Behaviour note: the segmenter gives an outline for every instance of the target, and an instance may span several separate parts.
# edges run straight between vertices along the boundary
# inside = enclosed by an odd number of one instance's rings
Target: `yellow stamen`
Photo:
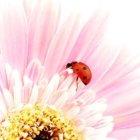
[[[36,106],[28,107],[23,107],[22,109],[9,113],[4,122],[3,121],[0,127],[0,140],[33,140],[43,132],[47,134],[50,139],[67,140],[82,140],[82,138],[80,134],[78,133],[77,132],[75,127],[72,121],[68,120],[61,112],[57,111],[56,110],[46,106],[34,105]]]

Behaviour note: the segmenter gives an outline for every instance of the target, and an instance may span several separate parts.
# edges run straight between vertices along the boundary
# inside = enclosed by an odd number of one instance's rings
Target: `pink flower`
[[[139,88],[137,87],[139,83],[138,71],[139,63],[130,63],[126,60],[123,52],[120,48],[109,46],[102,38],[106,20],[106,16],[100,16],[103,14],[96,13],[91,17],[87,23],[80,24],[80,15],[73,13],[64,23],[60,24],[60,10],[59,3],[53,0],[25,1],[13,0],[15,1],[1,1],[0,6],[1,11],[0,14],[0,42],[1,54],[0,59],[1,63],[0,70],[0,117],[1,121],[0,130],[0,139],[3,140],[26,139],[43,139],[43,135],[46,139],[73,140],[80,139],[91,140],[103,140],[115,138],[125,140],[134,136],[138,136],[138,134],[135,127],[139,124],[138,118],[139,114],[137,114],[139,101],[138,100],[139,95],[138,94]],[[76,60],[88,64],[93,74],[93,78],[89,85],[84,86],[79,79],[78,91],[76,93],[76,75],[69,69],[65,68],[66,64]],[[125,130],[129,135],[123,135]],[[130,104],[131,99],[135,104]],[[111,133],[113,126],[114,123],[114,131]],[[132,129],[127,129],[129,127]]]

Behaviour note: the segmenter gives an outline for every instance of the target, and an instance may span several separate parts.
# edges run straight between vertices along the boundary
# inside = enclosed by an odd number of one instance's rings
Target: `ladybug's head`
[[[66,68],[70,68],[71,67],[78,62],[74,61],[72,62],[67,64],[66,67]]]

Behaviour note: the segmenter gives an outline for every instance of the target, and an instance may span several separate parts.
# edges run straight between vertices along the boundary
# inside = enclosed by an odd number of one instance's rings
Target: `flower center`
[[[77,132],[75,127],[72,121],[67,119],[62,113],[50,107],[44,106],[37,105],[33,106],[24,106],[22,109],[14,111],[9,113],[5,120],[6,121],[3,121],[0,127],[0,138],[2,138],[2,140],[48,140],[81,140],[82,138],[80,134],[78,133]]]
[[[34,140],[45,140],[56,139],[60,139],[61,134],[60,136],[61,133],[62,135],[62,131],[61,131],[56,127],[47,127],[43,129],[40,133],[40,134],[35,137]]]

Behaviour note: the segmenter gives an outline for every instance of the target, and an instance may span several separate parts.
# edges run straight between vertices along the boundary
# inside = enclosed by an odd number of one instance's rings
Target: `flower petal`
[[[58,87],[60,78],[61,77],[57,74],[55,74],[46,88],[44,92],[44,93],[41,98],[42,98],[41,104],[42,103],[43,104],[47,104],[47,103],[53,94],[53,92],[55,92]]]
[[[10,87],[13,93],[14,101],[15,106],[18,107],[20,104],[21,106],[22,96],[21,98],[22,92],[22,83],[21,78],[18,72],[19,71],[14,70],[12,74],[10,84],[11,82]]]
[[[130,128],[138,126],[140,126],[140,123],[139,118],[140,112],[134,112],[136,113],[132,113],[128,114],[129,115],[115,117],[115,122],[114,120],[115,126],[115,128],[116,130],[121,129]]]
[[[140,89],[139,85],[140,85],[139,75],[137,74],[136,74],[138,71],[135,73],[135,71],[132,72],[134,73],[129,74],[123,78],[117,81],[108,87],[108,89],[104,89],[104,93],[103,91],[101,92],[109,95],[105,97],[109,98],[108,99],[108,105],[109,103],[110,109],[108,110],[111,114],[112,111],[112,114],[120,116],[120,115],[124,115],[135,112],[139,111],[139,100],[140,96],[139,93]],[[110,106],[112,104],[113,102],[113,106]],[[123,102],[120,101],[124,100],[123,101]],[[130,103],[131,101],[131,105]]]
[[[24,86],[23,87],[23,91],[21,95],[22,97],[22,103],[24,104],[29,102],[32,90],[33,82],[26,76],[23,77],[23,82]]]
[[[23,8],[21,4],[21,1],[16,0],[14,1],[0,1],[0,32],[1,30],[0,38],[0,42],[1,54],[4,59],[6,63],[8,63],[13,67],[21,71],[22,73],[27,62],[27,50],[28,52],[27,43],[27,27],[25,14]]]
[[[8,79],[5,68],[5,64],[1,56],[0,57],[0,65],[1,63],[0,68],[0,89],[1,91],[3,87],[8,87],[8,80],[7,82]]]
[[[32,91],[31,96],[29,102],[29,104],[33,104],[33,105],[37,102],[38,98],[38,89],[37,85],[34,85]]]
[[[27,67],[25,71],[25,76],[26,74],[28,78],[32,81],[34,82],[32,83],[37,83],[43,74],[44,72],[43,66],[41,65],[40,61],[36,60],[34,60],[30,62]]]
[[[139,58],[135,57],[137,56],[131,56],[129,53],[129,55],[125,53],[127,51],[125,50],[120,50],[119,52],[119,49],[117,54],[116,52],[116,59],[115,57],[112,58],[115,58],[111,65],[110,66],[110,67],[106,73],[105,72],[103,77],[102,75],[102,78],[97,82],[95,87],[97,92],[99,91],[101,93],[103,90],[112,86],[117,82],[119,83],[119,79],[120,80],[125,77],[125,79],[127,75],[128,76],[130,77],[127,77],[128,81],[127,82],[130,82],[131,80],[129,81],[129,79],[133,78],[133,79],[138,77],[140,76],[139,71],[140,65]],[[104,95],[104,93],[101,94]],[[122,83],[121,84],[123,87]]]
[[[6,115],[7,111],[6,105],[3,97],[1,93],[0,94],[0,120],[3,119],[4,116]]]
[[[39,0],[41,1],[36,1],[36,2],[33,8],[30,20],[29,27],[29,38],[28,43],[29,47],[28,56],[28,61],[31,61],[34,57],[35,59],[39,58],[41,62],[44,62],[45,56],[47,52],[49,46],[53,37],[55,32],[58,25],[59,11],[59,5],[57,0]],[[29,5],[31,2],[33,1],[29,1]],[[28,1],[27,4],[28,6]]]
[[[8,109],[12,108],[14,105],[14,100],[11,93],[6,89],[3,89],[3,95]]]
[[[97,11],[97,12],[93,14],[93,15],[90,19],[85,25],[81,31],[78,37],[76,42],[75,43],[70,55],[69,56],[69,60],[70,62],[74,60],[85,60],[86,62],[87,57],[89,60],[89,57],[94,51],[98,46],[98,44],[100,40],[101,39],[103,34],[104,28],[106,24],[107,13],[106,13],[102,15],[100,11]]]
[[[139,140],[140,136],[139,129],[140,131],[140,126],[136,127],[130,128],[125,129],[115,130],[110,134],[110,136],[116,138],[118,140]]]

